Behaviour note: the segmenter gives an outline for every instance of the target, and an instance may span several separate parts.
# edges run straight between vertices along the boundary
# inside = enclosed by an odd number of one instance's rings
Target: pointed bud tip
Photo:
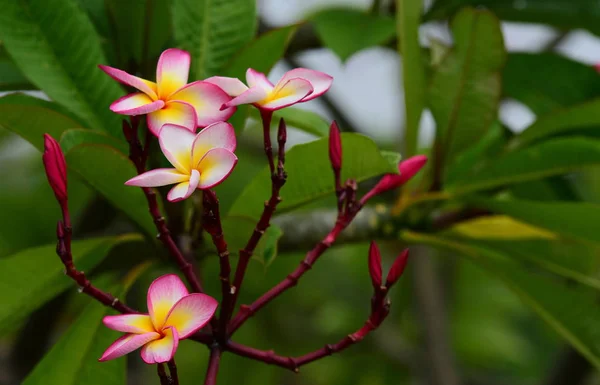
[[[335,119],[330,126],[329,141],[329,155],[332,166],[335,171],[341,169],[342,157],[342,149],[341,136],[339,128]]]
[[[396,259],[393,264],[390,270],[386,279],[386,287],[390,288],[394,284],[395,284],[402,275],[406,267],[408,261],[409,253],[409,249],[404,249]]]
[[[369,253],[369,270],[373,286],[376,290],[381,286],[382,280],[382,276],[381,257],[379,249],[376,243],[372,241],[370,246]]]
[[[44,135],[44,151],[42,158],[48,181],[58,201],[62,204],[67,198],[67,183],[66,162],[61,148],[57,141],[53,137],[46,133]]]
[[[278,129],[278,141],[281,142],[285,142],[287,139],[287,126],[285,121],[284,118],[281,118],[279,122]]]

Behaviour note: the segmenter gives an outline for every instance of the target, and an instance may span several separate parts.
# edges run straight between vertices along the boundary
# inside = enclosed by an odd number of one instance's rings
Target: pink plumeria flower
[[[225,109],[244,104],[251,104],[264,111],[274,111],[298,103],[309,101],[325,93],[331,86],[333,78],[326,74],[318,71],[302,68],[297,68],[289,71],[274,85],[267,79],[265,75],[250,68],[246,73],[246,79],[248,86],[244,85],[239,79],[224,77],[212,77],[204,80],[218,86],[235,98],[223,104],[221,108]]]
[[[124,96],[113,103],[109,108],[114,112],[125,115],[140,115],[147,114],[147,123],[150,130],[157,135],[163,125],[167,123],[180,125],[195,133],[196,127],[204,127],[219,121],[225,121],[235,112],[234,108],[221,110],[220,106],[232,99],[221,88],[205,81],[197,81],[187,84],[190,64],[190,53],[179,49],[168,49],[161,54],[158,62],[156,76],[156,83],[131,75],[121,70],[107,66],[99,65],[101,69],[114,79],[126,85],[136,88],[139,92]]]
[[[230,123],[218,122],[207,127],[195,135],[184,127],[170,124],[165,124],[160,131],[158,136],[161,149],[165,156],[174,167],[153,170],[139,175],[127,181],[125,185],[144,187],[155,187],[178,183],[167,195],[167,199],[173,203],[187,198],[197,189],[209,189],[221,183],[232,171],[238,160],[234,153],[236,146],[236,140],[234,130]]]
[[[109,328],[126,334],[117,340],[107,349],[99,360],[106,361],[122,356],[142,347],[141,354],[142,359],[148,364],[163,363],[171,360],[175,354],[179,341],[189,337],[204,326],[213,316],[218,305],[217,301],[208,295],[197,293],[190,294],[182,281],[177,275],[169,274],[160,277],[153,281],[148,290],[147,303],[149,314],[129,314],[104,317],[103,322]]]

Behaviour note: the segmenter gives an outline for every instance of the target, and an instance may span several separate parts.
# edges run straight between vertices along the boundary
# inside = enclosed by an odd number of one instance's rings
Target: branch
[[[168,363],[168,364],[170,375],[172,382],[173,385],[179,385],[179,382],[177,368],[174,358],[172,358]]]
[[[217,346],[211,348],[208,367],[205,379],[204,385],[216,385],[216,381],[218,373],[220,360],[223,351]]]
[[[182,253],[173,239],[167,226],[164,218],[161,214],[158,205],[156,194],[151,188],[142,187],[142,189],[148,203],[150,214],[152,217],[158,232],[158,239],[163,243],[191,286],[194,292],[202,293],[203,290],[198,278],[193,270],[192,264],[187,261]],[[149,134],[147,133],[146,145],[143,149],[138,137],[138,119],[132,118],[131,126],[127,121],[123,121],[123,131],[129,144],[130,152],[129,157],[136,167],[138,174],[145,173],[145,164],[148,157],[149,147]]]
[[[163,363],[158,363],[157,366],[157,373],[159,377],[161,385],[172,385],[172,380],[167,374]]]

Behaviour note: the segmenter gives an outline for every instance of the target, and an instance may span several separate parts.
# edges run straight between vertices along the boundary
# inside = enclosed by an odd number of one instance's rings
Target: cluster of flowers
[[[321,72],[300,68],[289,71],[274,85],[261,73],[249,68],[246,74],[247,85],[236,78],[215,77],[187,84],[190,62],[190,53],[177,49],[167,49],[160,57],[157,68],[156,83],[137,77],[115,68],[100,65],[101,69],[114,79],[140,91],[118,99],[109,107],[116,113],[133,116],[144,115],[150,132],[158,137],[161,150],[173,167],[144,172],[126,182],[129,186],[155,187],[175,184],[166,197],[169,201],[176,202],[190,197],[196,189],[207,190],[221,183],[232,171],[238,160],[235,154],[236,139],[233,127],[227,121],[239,105],[250,104],[259,109],[263,118],[284,107],[314,99],[327,91],[332,83],[332,77]],[[117,358],[142,347],[141,356],[146,363],[163,363],[172,360],[180,340],[187,338],[206,325],[215,313],[218,303],[213,297],[199,293],[189,293],[185,285],[178,276],[171,274],[157,278],[150,286],[147,298],[148,314],[127,314],[105,317],[103,321],[107,327],[126,334],[113,343],[101,357],[101,361]],[[64,156],[56,140],[46,135],[43,159],[49,182],[63,210],[63,222],[59,222],[59,244],[65,232],[71,232],[66,205],[67,196],[66,165]],[[369,266],[377,297],[382,303],[381,310],[374,319],[376,325],[387,315],[383,301],[385,292],[399,277],[406,262],[406,254],[397,260],[384,286],[381,281],[381,265],[378,250],[372,248]],[[399,164],[400,175],[385,175],[377,185],[359,201],[361,207],[372,197],[406,183],[426,162],[426,157],[416,156]],[[340,189],[341,139],[337,126],[332,124],[329,151],[338,189]],[[58,253],[75,279],[86,280],[85,276],[73,269],[69,244],[67,253]],[[356,210],[348,214],[348,222],[356,215]],[[265,128],[267,136],[270,122],[266,122]]]

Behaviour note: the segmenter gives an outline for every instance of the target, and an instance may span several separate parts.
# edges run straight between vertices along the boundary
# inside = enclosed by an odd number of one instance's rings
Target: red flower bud
[[[409,250],[405,249],[396,259],[393,264],[387,276],[385,286],[389,289],[400,277],[403,273],[405,269],[408,260],[409,254]]]
[[[281,118],[279,123],[277,136],[278,138],[278,142],[280,145],[283,144],[287,141],[287,127],[284,119],[282,118]]]
[[[600,73],[600,63],[596,64],[595,63],[594,67],[597,72]]]
[[[57,200],[62,205],[67,201],[67,183],[66,164],[64,155],[57,141],[48,134],[44,134],[44,152],[42,157],[48,180],[50,185],[53,190]]]
[[[363,196],[360,203],[364,204],[373,197],[387,191],[400,187],[412,178],[426,163],[428,159],[423,155],[417,155],[401,162],[398,166],[399,174],[388,174],[381,178],[377,185]]]
[[[372,241],[370,246],[369,255],[369,270],[373,286],[377,292],[381,286],[382,282],[382,278],[381,257],[379,249],[376,243]]]
[[[339,172],[341,168],[342,162],[342,147],[340,131],[336,121],[333,121],[330,127],[329,142],[329,155],[332,166],[335,172]]]

